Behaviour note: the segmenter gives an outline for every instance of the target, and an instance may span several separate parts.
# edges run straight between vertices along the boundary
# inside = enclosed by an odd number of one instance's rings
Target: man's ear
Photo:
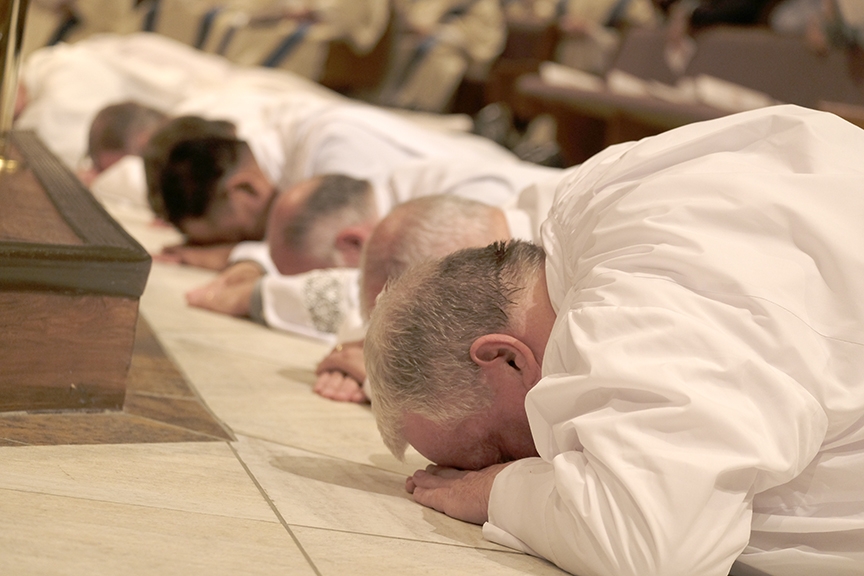
[[[470,357],[481,369],[488,376],[487,381],[496,382],[507,380],[514,380],[527,391],[539,381],[542,370],[532,350],[522,341],[510,335],[509,334],[487,334],[476,339],[470,349]]]
[[[341,259],[344,266],[349,267],[358,267],[363,247],[369,235],[369,231],[366,227],[360,226],[349,226],[340,231],[335,240],[335,248],[337,252],[341,254]]]

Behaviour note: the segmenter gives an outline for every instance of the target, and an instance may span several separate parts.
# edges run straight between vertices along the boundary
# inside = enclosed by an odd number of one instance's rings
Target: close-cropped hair
[[[372,390],[372,405],[379,430],[385,443],[394,455],[401,458],[407,445],[404,435],[404,416],[411,412],[440,424],[455,424],[489,406],[492,399],[490,388],[481,380],[480,369],[470,358],[470,346],[480,336],[504,332],[509,325],[511,313],[544,266],[545,254],[541,247],[519,239],[506,242],[496,242],[486,247],[463,249],[439,260],[427,261],[411,268],[386,287],[371,315],[364,348],[367,373]]]
[[[216,190],[208,190],[202,200],[203,186],[195,186],[195,191],[176,187],[190,182],[183,174],[194,172],[205,174],[222,174],[217,179],[209,178],[214,183],[234,169],[248,147],[244,142],[236,139],[234,126],[231,122],[219,120],[209,120],[196,116],[181,116],[170,121],[153,135],[142,153],[148,190],[148,201],[157,215],[175,224],[188,217],[200,216],[206,213],[208,204],[216,195]],[[203,141],[197,145],[191,145],[173,156],[173,161],[179,163],[188,162],[194,158],[195,166],[169,167],[175,148],[185,142]],[[163,183],[167,169],[175,173],[167,178],[175,187],[164,190]],[[193,208],[191,212],[186,213],[186,206]],[[212,146],[212,154],[208,154],[208,146]],[[225,164],[230,159],[234,164]],[[172,207],[170,214],[168,208],[169,203]],[[226,153],[228,149],[234,150]]]
[[[326,218],[338,217],[340,221],[353,223],[367,219],[374,206],[372,199],[372,188],[368,181],[340,174],[328,174],[318,178],[317,186],[293,218],[284,224],[282,232],[282,240],[291,250],[314,252],[315,246],[329,246],[333,243],[314,237],[320,228],[319,223]],[[337,227],[333,226],[334,232]]]
[[[140,152],[136,147],[140,136],[147,133],[154,132],[169,119],[166,115],[157,110],[132,101],[127,101],[107,106],[99,111],[92,122],[88,137],[88,155],[95,160],[101,152],[116,151],[128,154],[136,154]]]
[[[463,248],[488,244],[494,237],[494,218],[497,208],[480,202],[451,195],[437,194],[414,199],[397,206],[390,213],[375,229],[364,247],[361,263],[361,311],[364,317],[368,317],[370,304],[376,295],[369,291],[379,290],[386,282],[399,276],[410,266],[431,258],[439,258]]]

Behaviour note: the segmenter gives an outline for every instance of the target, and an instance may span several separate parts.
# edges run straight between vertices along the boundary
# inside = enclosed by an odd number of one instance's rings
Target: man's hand
[[[235,247],[235,243],[200,246],[184,244],[164,247],[161,254],[154,256],[154,260],[164,262],[182,264],[220,271],[226,268],[231,250]]]
[[[318,374],[313,390],[316,393],[326,398],[337,401],[361,403],[368,401],[366,396],[362,389],[362,384],[351,377],[339,371],[329,371]]]
[[[239,317],[248,316],[250,311],[250,301],[256,282],[264,273],[261,267],[253,262],[244,261],[231,266],[221,273],[215,280],[204,286],[187,292],[186,297],[188,305]]]
[[[334,350],[319,363],[316,369],[316,374],[331,371],[340,371],[349,376],[358,382],[364,381],[366,377],[363,352],[363,341],[357,341],[340,344]]]
[[[321,361],[316,369],[317,379],[313,390],[324,397],[339,401],[346,401],[362,403],[368,400],[362,390],[362,383],[366,377],[363,353],[363,341],[340,344],[330,354]]]
[[[424,470],[419,470],[406,480],[406,490],[413,494],[415,501],[423,505],[434,509],[454,518],[481,525],[488,520],[488,505],[493,482],[498,473],[511,463],[495,464],[479,471],[466,471],[430,465]]]

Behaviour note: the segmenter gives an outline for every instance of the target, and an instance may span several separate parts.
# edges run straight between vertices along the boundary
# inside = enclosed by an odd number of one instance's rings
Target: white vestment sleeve
[[[15,128],[22,130],[33,130],[53,153],[68,167],[73,171],[79,168],[87,153],[87,141],[90,125],[97,112],[105,106],[128,99],[129,95],[123,79],[111,66],[93,56],[85,46],[60,44],[38,50],[25,61],[22,71],[21,80],[28,92],[28,104],[15,122]]]
[[[683,312],[668,313],[660,309],[632,311],[612,306],[588,311],[575,304],[556,328],[546,364],[550,373],[530,393],[526,407],[540,453],[547,461],[528,460],[514,463],[498,476],[490,499],[489,522],[508,532],[541,555],[576,574],[651,575],[692,574],[724,576],[750,539],[750,493],[779,484],[800,472],[817,451],[825,430],[825,418],[816,402],[789,377],[778,373],[755,353],[723,336],[720,326],[704,327],[681,316]],[[647,282],[628,289],[658,292],[664,287]],[[762,382],[760,393],[750,393],[745,388],[755,381]],[[669,300],[686,298],[682,290],[668,291]],[[722,315],[720,306],[708,312]]]
[[[543,359],[543,377],[526,397],[526,409],[539,458],[515,462],[497,475],[490,498],[488,522],[534,552],[577,575],[727,575],[734,561],[777,575],[825,573],[852,575],[861,556],[864,510],[861,485],[864,408],[864,267],[859,251],[864,239],[864,172],[858,151],[864,148],[864,132],[833,116],[786,105],[689,126],[641,141],[612,147],[589,160],[562,183],[542,232],[549,297],[558,314]]]
[[[336,333],[344,318],[353,314],[359,307],[358,269],[346,269],[317,270],[302,274],[288,276],[276,275],[267,275],[260,280],[262,316],[268,326],[332,343],[336,342]]]
[[[229,255],[229,264],[234,264],[243,261],[251,261],[261,266],[267,275],[279,276],[279,272],[272,260],[270,256],[268,243],[260,241],[245,241],[237,244],[231,251]]]
[[[482,527],[482,533],[485,539],[498,544],[504,546],[523,552],[523,553],[539,557],[540,556],[524,543],[508,533],[502,530],[493,524],[486,522]]]

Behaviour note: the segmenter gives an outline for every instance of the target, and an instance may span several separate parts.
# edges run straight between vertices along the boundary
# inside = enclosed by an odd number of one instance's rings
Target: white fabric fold
[[[516,462],[497,475],[490,499],[488,522],[534,552],[577,574],[727,575],[732,565],[771,574],[861,574],[864,527],[864,307],[864,258],[864,163],[864,132],[832,115],[791,106],[779,106],[691,125],[637,142],[616,145],[592,158],[563,180],[542,231],[549,295],[558,315],[543,361],[543,379],[528,393],[526,408],[540,458]]]

